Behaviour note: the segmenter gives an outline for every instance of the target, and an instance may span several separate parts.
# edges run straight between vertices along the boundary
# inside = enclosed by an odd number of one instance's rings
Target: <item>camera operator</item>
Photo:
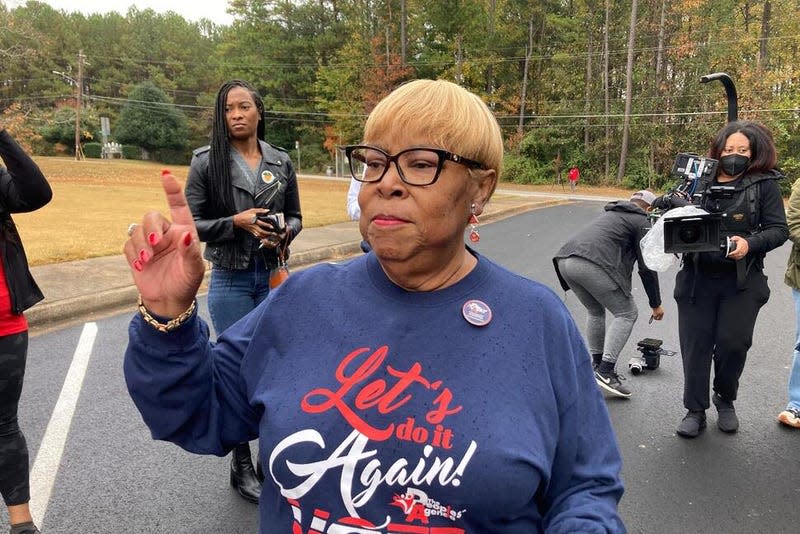
[[[683,403],[687,411],[677,430],[678,436],[694,438],[706,427],[706,410],[710,405],[709,401],[712,360],[714,369],[712,400],[718,412],[717,426],[722,432],[732,433],[738,430],[739,424],[734,405],[748,350],[751,346],[755,322],[760,309],[768,300],[770,293],[762,263],[767,252],[783,244],[788,237],[788,228],[778,180],[784,177],[776,168],[777,158],[772,134],[764,125],[752,121],[732,121],[721,129],[712,141],[707,157],[719,160],[716,176],[699,184],[693,199],[700,208],[719,216],[722,238],[731,240],[730,248],[722,245],[716,251],[683,253],[682,269],[677,273],[674,294],[678,308],[679,333],[684,375]],[[653,203],[660,207],[674,207],[687,203],[680,195],[668,194]]]
[[[264,104],[260,95],[250,84],[239,80],[231,80],[222,85],[217,94],[212,125],[211,145],[195,150],[190,166],[185,193],[201,241],[207,242],[203,258],[213,263],[207,301],[211,318],[217,336],[257,306],[268,296],[270,273],[279,266],[279,250],[289,244],[302,228],[297,178],[291,161],[286,152],[263,141],[265,134]],[[231,464],[230,483],[244,499],[257,504],[262,486],[253,467],[249,444],[245,442],[234,447]]]

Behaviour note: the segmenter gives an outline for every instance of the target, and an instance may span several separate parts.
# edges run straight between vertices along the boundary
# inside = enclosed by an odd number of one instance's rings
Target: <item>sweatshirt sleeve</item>
[[[196,314],[177,330],[164,334],[145,323],[138,313],[129,324],[129,341],[123,364],[128,391],[155,439],[172,442],[193,453],[223,456],[236,444],[257,438],[259,413],[248,403],[240,367],[258,312],[254,312],[231,327],[216,344],[210,343],[208,326]]]
[[[559,416],[559,446],[552,465],[552,475],[545,495],[547,511],[544,517],[544,531],[553,534],[581,532],[586,533],[622,533],[627,532],[617,511],[618,503],[623,493],[623,485],[620,477],[621,457],[616,439],[603,397],[595,383],[591,362],[581,337],[574,324],[570,324],[568,344],[569,355],[575,364],[574,383],[565,386],[565,391],[572,391],[571,401]]]

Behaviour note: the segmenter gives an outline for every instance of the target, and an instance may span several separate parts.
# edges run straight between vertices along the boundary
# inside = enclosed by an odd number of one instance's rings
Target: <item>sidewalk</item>
[[[25,312],[32,331],[93,320],[127,308],[133,311],[137,297],[137,291],[124,256],[119,255],[33,267],[30,269],[45,296],[44,300]],[[303,229],[291,247],[290,270],[296,270],[319,262],[336,260],[361,253],[359,245],[361,239],[357,222],[347,222],[328,226]],[[541,195],[520,194],[515,191],[497,191],[480,220],[484,224],[525,211],[566,201],[564,197],[558,198],[554,195]],[[206,281],[201,288],[200,294],[206,294],[207,272]]]

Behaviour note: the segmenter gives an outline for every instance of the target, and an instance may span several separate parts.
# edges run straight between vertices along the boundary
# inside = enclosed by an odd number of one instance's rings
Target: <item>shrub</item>
[[[163,148],[152,151],[151,156],[152,160],[171,165],[189,165],[192,157],[192,151],[188,149],[171,149]]]
[[[794,182],[800,178],[800,159],[790,157],[786,158],[782,158],[779,164],[782,172],[786,177],[779,182],[782,194],[784,197],[788,197],[791,192],[791,188]]]
[[[138,160],[142,159],[141,156],[141,151],[140,147],[133,145],[122,145],[122,152],[123,158],[127,159]]]
[[[546,184],[553,183],[555,179],[553,166],[549,165],[541,165],[536,161],[526,156],[506,155],[503,162],[503,171],[502,180],[504,181],[522,184]],[[566,181],[566,172],[562,172],[562,179]]]
[[[83,152],[85,157],[90,158],[101,158],[102,152],[102,145],[97,142],[88,142],[83,144]]]

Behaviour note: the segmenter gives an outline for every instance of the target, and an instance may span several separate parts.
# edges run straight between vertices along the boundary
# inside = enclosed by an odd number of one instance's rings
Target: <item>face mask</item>
[[[726,175],[733,177],[735,177],[745,172],[748,167],[750,162],[750,158],[746,156],[738,154],[731,155],[728,155],[720,158],[720,162],[721,168]]]

